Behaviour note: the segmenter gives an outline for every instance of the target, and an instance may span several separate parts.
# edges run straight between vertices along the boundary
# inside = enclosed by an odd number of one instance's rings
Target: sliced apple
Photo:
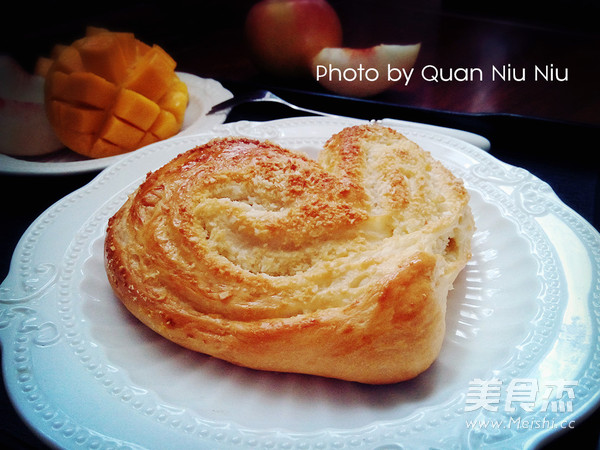
[[[42,77],[28,74],[14,59],[6,55],[1,55],[0,63],[0,114],[0,153],[17,156],[30,156],[41,155],[53,152],[64,147],[57,138],[47,119],[44,104],[44,81]]]
[[[386,90],[395,84],[406,80],[417,59],[421,45],[421,43],[410,45],[404,45],[382,44],[365,49],[341,47],[330,47],[322,49],[312,60],[312,70],[313,76],[322,86],[331,91],[341,95],[357,97],[365,97],[374,95]]]

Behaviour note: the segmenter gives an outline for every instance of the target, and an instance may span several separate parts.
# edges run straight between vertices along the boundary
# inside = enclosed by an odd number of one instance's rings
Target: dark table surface
[[[178,62],[178,70],[217,79],[236,94],[257,87],[267,87],[292,102],[316,109],[368,119],[388,117],[454,127],[482,134],[492,142],[491,153],[501,160],[524,168],[548,183],[567,205],[599,229],[600,221],[599,171],[594,156],[600,149],[596,138],[600,127],[600,33],[594,28],[600,11],[592,2],[540,2],[444,0],[410,1],[374,0],[331,0],[343,23],[345,45],[361,47],[382,43],[423,43],[416,70],[431,66],[448,71],[454,68],[480,68],[486,75],[485,81],[429,81],[422,76],[405,87],[399,86],[374,97],[360,100],[331,95],[310,79],[277,79],[260,73],[249,59],[242,30],[244,18],[253,1],[234,0],[198,2],[169,2],[168,6],[138,2],[103,2],[80,11],[60,2],[39,5],[33,10],[28,4],[16,5],[7,24],[0,31],[1,52],[9,53],[30,71],[39,55],[47,55],[55,42],[67,43],[82,35],[87,24],[134,32],[141,40],[161,44]],[[22,233],[46,208],[91,180],[97,173],[53,176],[1,175],[0,184],[4,202],[0,231],[0,280],[8,273],[10,257]],[[22,423],[3,389],[0,393],[0,443],[13,449],[45,448],[43,443]],[[578,421],[574,430],[557,436],[546,448],[562,448],[576,443],[579,448],[598,448],[600,414],[593,410],[589,416]],[[488,75],[491,67],[509,67],[532,73],[533,67],[551,65],[567,80],[492,81]],[[233,111],[229,120],[245,119],[264,120],[288,116],[291,112],[275,106],[241,107]]]

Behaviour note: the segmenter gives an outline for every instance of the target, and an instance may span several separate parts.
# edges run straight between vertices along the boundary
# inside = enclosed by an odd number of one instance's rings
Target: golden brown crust
[[[220,138],[184,153],[150,175],[109,222],[105,244],[106,270],[113,289],[128,309],[152,330],[181,345],[253,369],[305,373],[375,384],[395,382],[411,378],[425,370],[437,357],[443,339],[446,295],[455,278],[469,257],[473,222],[464,185],[429,154],[394,130],[372,124],[347,128],[329,139],[317,161],[270,143],[244,138]]]

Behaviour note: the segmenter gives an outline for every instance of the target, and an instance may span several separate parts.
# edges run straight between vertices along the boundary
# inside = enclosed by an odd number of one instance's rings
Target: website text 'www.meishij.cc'
[[[504,412],[506,418],[485,418],[466,419],[467,428],[492,431],[510,429],[518,430],[545,429],[572,429],[575,425],[575,421],[569,418],[562,418],[561,414],[567,414],[573,411],[573,401],[575,397],[574,388],[578,385],[578,381],[570,380],[557,380],[541,383],[535,378],[518,378],[511,380],[507,385],[498,379],[493,378],[489,380],[475,379],[469,382],[469,389],[466,397],[465,412],[479,411],[483,412],[500,413]],[[528,413],[535,413],[530,416],[521,416],[521,412]]]

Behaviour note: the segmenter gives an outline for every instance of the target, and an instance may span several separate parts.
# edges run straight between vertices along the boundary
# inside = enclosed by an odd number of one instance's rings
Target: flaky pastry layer
[[[188,348],[252,369],[304,373],[374,384],[390,383],[410,379],[427,369],[438,356],[445,331],[446,298],[450,287],[470,256],[470,244],[474,226],[467,192],[462,182],[416,144],[394,130],[375,124],[348,127],[328,140],[316,161],[267,141],[233,137],[216,139],[182,154],[149,176],[109,221],[105,244],[106,272],[116,295],[139,320],[166,338]]]

